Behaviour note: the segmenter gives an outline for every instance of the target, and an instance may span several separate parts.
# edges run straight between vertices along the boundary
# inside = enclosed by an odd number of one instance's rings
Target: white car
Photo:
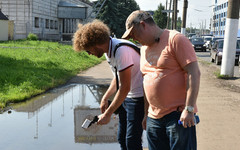
[[[212,36],[206,36],[202,37],[204,38],[205,45],[207,49],[210,49],[210,42],[212,38]]]

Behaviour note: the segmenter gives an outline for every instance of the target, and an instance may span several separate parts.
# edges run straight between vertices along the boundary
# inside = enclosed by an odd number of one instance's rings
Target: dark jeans
[[[196,134],[196,130],[195,126],[189,128],[185,128],[181,125],[177,124],[180,117],[181,113],[176,111],[167,115],[162,118],[158,119],[147,118],[147,131],[146,129],[147,134],[148,144],[149,150],[197,150]]]
[[[144,102],[143,97],[139,98],[126,98],[122,105],[124,109],[121,109],[119,113],[119,119],[118,138],[118,142],[120,143],[121,149],[122,150],[142,150],[142,133],[143,131],[142,126],[142,122],[144,114]]]

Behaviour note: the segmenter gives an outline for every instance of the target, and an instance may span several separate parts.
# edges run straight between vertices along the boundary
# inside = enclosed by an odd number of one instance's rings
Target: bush
[[[38,36],[36,35],[37,34],[29,33],[27,37],[27,40],[31,40],[35,41],[38,40]]]

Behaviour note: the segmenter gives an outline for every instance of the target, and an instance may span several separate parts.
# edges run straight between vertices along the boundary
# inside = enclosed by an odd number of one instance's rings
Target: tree
[[[181,32],[181,26],[182,22],[181,17],[178,17],[177,22],[177,29],[176,30],[180,32]]]
[[[159,4],[158,8],[154,13],[153,18],[156,23],[160,28],[165,29],[167,24],[167,13],[163,13],[162,10],[164,10],[164,6],[160,3],[160,6]]]
[[[196,33],[197,31],[197,29],[196,28],[192,28],[191,26],[191,28],[187,27],[186,30],[187,33]]]
[[[127,18],[130,14],[131,12],[139,9],[139,7],[135,1],[136,0],[107,0],[104,5],[97,17],[97,19],[102,20],[103,22],[107,24],[111,31],[112,32],[118,37],[121,37],[125,31],[125,23]]]

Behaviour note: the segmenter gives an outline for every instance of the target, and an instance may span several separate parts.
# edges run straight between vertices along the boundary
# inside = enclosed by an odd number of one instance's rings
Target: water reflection
[[[75,137],[75,142],[78,143],[86,143],[90,144],[97,143],[116,143],[117,141],[117,135],[118,119],[116,118],[112,118],[109,124],[102,126],[101,126],[94,124],[87,129],[80,128],[85,119],[93,120],[93,116],[97,115],[101,112],[100,111],[99,109],[91,109],[79,107],[74,109],[74,121],[75,133],[74,131]]]
[[[6,112],[0,115],[0,150],[9,150],[22,149],[26,150],[30,149],[41,150],[47,149],[51,150],[56,149],[97,149],[97,147],[104,149],[103,144],[97,145],[92,143],[116,142],[110,145],[110,147],[118,147],[118,145],[115,138],[116,134],[115,130],[117,129],[116,125],[117,119],[113,119],[112,123],[107,126],[94,126],[87,131],[83,131],[81,125],[84,119],[100,113],[99,106],[99,102],[107,88],[107,86],[101,85],[70,85],[59,89],[53,90],[46,94],[37,97],[29,101],[12,106],[13,109],[11,115]],[[106,135],[106,138],[102,138]],[[108,141],[105,139],[111,139]],[[113,131],[115,132],[108,132]],[[90,139],[92,140],[85,140]]]
[[[45,94],[41,95],[26,102],[12,106],[12,113],[6,113],[0,114],[0,150],[54,150],[63,150],[67,149],[76,150],[80,149],[83,150],[100,150],[111,149],[120,150],[119,145],[117,142],[117,129],[118,117],[113,115],[111,121],[108,125],[101,126],[93,125],[88,129],[81,128],[82,123],[86,118],[91,119],[96,115],[100,114],[99,105],[101,99],[108,87],[107,85],[82,85],[71,85],[53,90]]]

